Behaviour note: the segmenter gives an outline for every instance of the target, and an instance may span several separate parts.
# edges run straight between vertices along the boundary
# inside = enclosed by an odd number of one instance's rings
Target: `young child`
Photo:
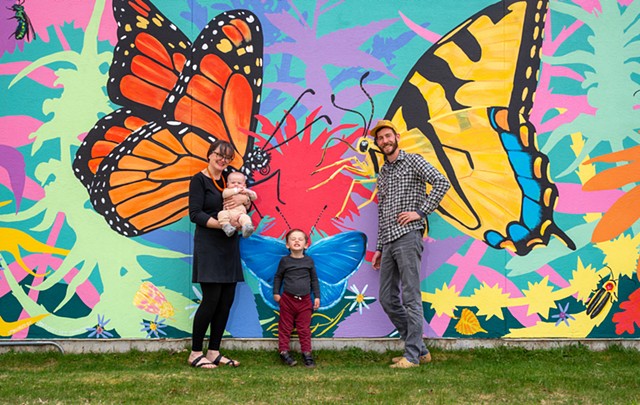
[[[248,238],[254,231],[254,227],[244,205],[240,205],[230,210],[223,210],[218,213],[218,220],[221,224],[222,228],[226,235],[230,237],[236,232],[236,228],[230,223],[236,221],[242,226],[242,236]],[[231,172],[227,178],[227,185],[222,194],[223,198],[238,194],[242,194],[247,195],[252,202],[257,198],[257,194],[246,187],[246,180],[244,175],[240,172]]]
[[[290,337],[295,323],[299,336],[304,365],[308,367],[315,367],[315,363],[311,353],[311,333],[310,329],[312,310],[317,310],[320,306],[320,294],[318,278],[313,260],[303,252],[309,245],[306,233],[299,229],[292,229],[285,235],[286,246],[290,251],[290,255],[282,257],[275,275],[273,287],[274,299],[280,305],[280,317],[278,329],[280,357],[285,364],[294,367],[297,363],[289,352]],[[312,305],[310,293],[313,292],[314,297]],[[284,292],[280,294],[282,284]]]

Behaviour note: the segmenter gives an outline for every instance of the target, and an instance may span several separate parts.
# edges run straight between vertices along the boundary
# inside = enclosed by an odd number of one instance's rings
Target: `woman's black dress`
[[[222,192],[217,188],[212,179],[199,172],[191,178],[189,193],[189,213],[191,221],[197,225],[194,234],[193,271],[192,282],[203,283],[232,283],[244,281],[240,256],[239,241],[239,232],[229,237],[220,229],[207,228],[206,223],[210,217],[217,218],[217,214],[222,208]],[[223,182],[219,181],[218,185],[222,190]]]

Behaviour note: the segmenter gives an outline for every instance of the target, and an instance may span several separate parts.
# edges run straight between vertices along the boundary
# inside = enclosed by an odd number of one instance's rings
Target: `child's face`
[[[300,252],[308,247],[307,239],[306,235],[302,232],[296,232],[291,233],[287,239],[286,246],[290,251],[295,252]]]
[[[233,173],[228,176],[228,187],[232,188],[237,187],[245,187],[245,179],[243,175],[239,173]]]

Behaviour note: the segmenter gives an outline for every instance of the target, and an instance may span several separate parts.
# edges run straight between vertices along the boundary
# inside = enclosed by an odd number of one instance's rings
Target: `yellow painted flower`
[[[556,307],[554,299],[551,293],[552,293],[553,287],[548,284],[548,276],[545,276],[544,279],[537,283],[528,283],[528,289],[522,291],[527,299],[528,307],[527,315],[530,315],[534,313],[539,313],[543,318],[548,318],[549,310]]]
[[[436,311],[436,315],[440,317],[443,313],[454,318],[454,313],[456,308],[460,293],[456,292],[455,286],[449,288],[446,283],[444,283],[442,289],[436,289],[435,293],[431,294],[423,294],[423,301],[425,296],[425,295],[431,298],[432,307]]]
[[[487,320],[488,320],[495,316],[500,319],[504,319],[503,312],[503,308],[508,307],[509,301],[510,293],[504,293],[501,287],[497,283],[490,288],[484,281],[480,287],[480,288],[474,290],[474,293],[471,298],[478,309],[478,315],[485,315]]]
[[[572,277],[569,281],[570,285],[577,291],[577,299],[581,301],[586,302],[593,290],[598,284],[600,280],[596,270],[589,265],[585,267],[582,263],[580,258],[578,258],[576,268],[572,273]]]
[[[595,246],[603,252],[605,256],[604,263],[610,267],[616,277],[623,276],[631,277],[636,271],[639,254],[640,238],[640,234],[632,238],[630,235],[621,235],[613,240],[597,243]]]

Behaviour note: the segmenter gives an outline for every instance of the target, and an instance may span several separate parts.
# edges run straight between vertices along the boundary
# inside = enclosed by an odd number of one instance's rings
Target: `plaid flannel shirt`
[[[382,246],[397,239],[410,231],[424,229],[425,225],[424,219],[415,220],[403,226],[398,223],[397,219],[400,212],[415,211],[422,213],[425,217],[436,209],[450,187],[448,179],[420,155],[407,153],[401,150],[397,158],[392,162],[386,161],[381,169],[377,179],[378,191],[378,237],[376,250],[382,251]],[[426,188],[426,183],[432,184],[432,191],[427,195]]]

